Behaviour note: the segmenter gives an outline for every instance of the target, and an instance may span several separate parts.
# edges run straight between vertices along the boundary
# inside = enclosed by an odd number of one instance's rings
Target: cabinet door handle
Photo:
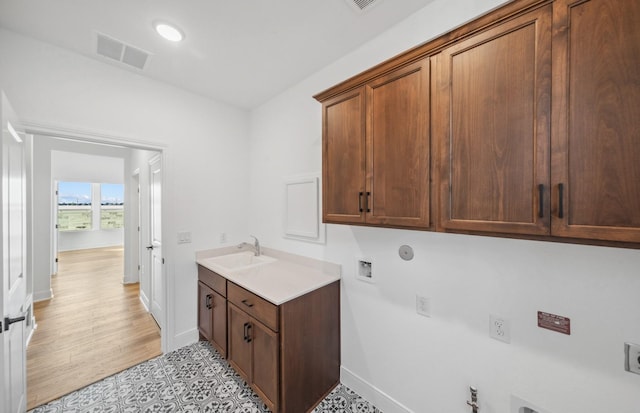
[[[544,216],[544,187],[543,183],[538,185],[539,199],[539,215],[538,213],[539,218],[543,218]]]
[[[253,304],[247,302],[249,301],[246,299],[241,301],[241,302],[246,306],[250,308],[251,307],[253,307]]]
[[[243,338],[245,342],[249,343],[252,341],[251,334],[251,325],[249,322],[245,322],[243,327],[244,329],[244,336]]]
[[[558,206],[558,217],[560,218],[564,218],[564,199],[563,201],[564,195],[564,186],[561,182],[558,186],[559,203]]]
[[[359,212],[363,212],[364,211],[362,205],[362,198],[364,194],[363,192],[359,192],[359,201],[358,199]]]
[[[369,207],[370,196],[371,194],[370,192],[366,192],[366,212],[371,212],[370,208]]]
[[[206,300],[205,304],[206,308],[210,309],[212,308],[211,303],[212,295],[208,294],[207,296],[206,294]]]

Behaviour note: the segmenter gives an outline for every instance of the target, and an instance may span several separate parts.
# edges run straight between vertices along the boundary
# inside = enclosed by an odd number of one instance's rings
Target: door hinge
[[[56,190],[55,193],[56,197],[59,193],[58,190]]]
[[[138,232],[140,232],[140,228],[142,227],[138,226],[137,229]]]
[[[55,229],[59,229],[59,224],[56,224],[55,227]]]
[[[165,260],[166,259],[162,258],[162,264],[165,264]]]
[[[58,263],[59,261],[58,257],[55,258],[55,263]]]
[[[139,264],[137,267],[138,271],[140,271],[141,267]]]

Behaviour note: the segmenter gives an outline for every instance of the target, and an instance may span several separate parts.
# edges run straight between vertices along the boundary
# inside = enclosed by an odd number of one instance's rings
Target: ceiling
[[[46,0],[0,0],[0,26],[105,62],[112,62],[96,53],[96,31],[151,53],[144,70],[126,67],[118,62],[109,63],[220,101],[244,108],[254,108],[336,60],[434,0],[377,0],[362,12],[353,5],[353,0]],[[186,32],[185,40],[177,45],[157,36],[152,25],[157,19],[172,22]]]

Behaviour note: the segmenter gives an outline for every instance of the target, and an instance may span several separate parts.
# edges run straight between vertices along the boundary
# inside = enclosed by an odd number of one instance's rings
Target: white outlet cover
[[[431,317],[431,307],[430,298],[424,296],[416,295],[416,313],[427,317]]]
[[[515,395],[511,395],[511,406],[510,413],[551,413],[539,407]]]
[[[489,333],[490,337],[495,339],[506,343],[510,343],[510,325],[509,320],[503,317],[495,315],[490,315]]]

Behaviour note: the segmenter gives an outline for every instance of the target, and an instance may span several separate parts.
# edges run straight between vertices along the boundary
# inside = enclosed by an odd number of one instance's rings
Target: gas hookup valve
[[[467,404],[472,408],[472,412],[474,413],[478,413],[479,409],[478,399],[477,395],[478,391],[475,387],[471,386],[470,389],[471,397],[471,401],[467,401]]]

